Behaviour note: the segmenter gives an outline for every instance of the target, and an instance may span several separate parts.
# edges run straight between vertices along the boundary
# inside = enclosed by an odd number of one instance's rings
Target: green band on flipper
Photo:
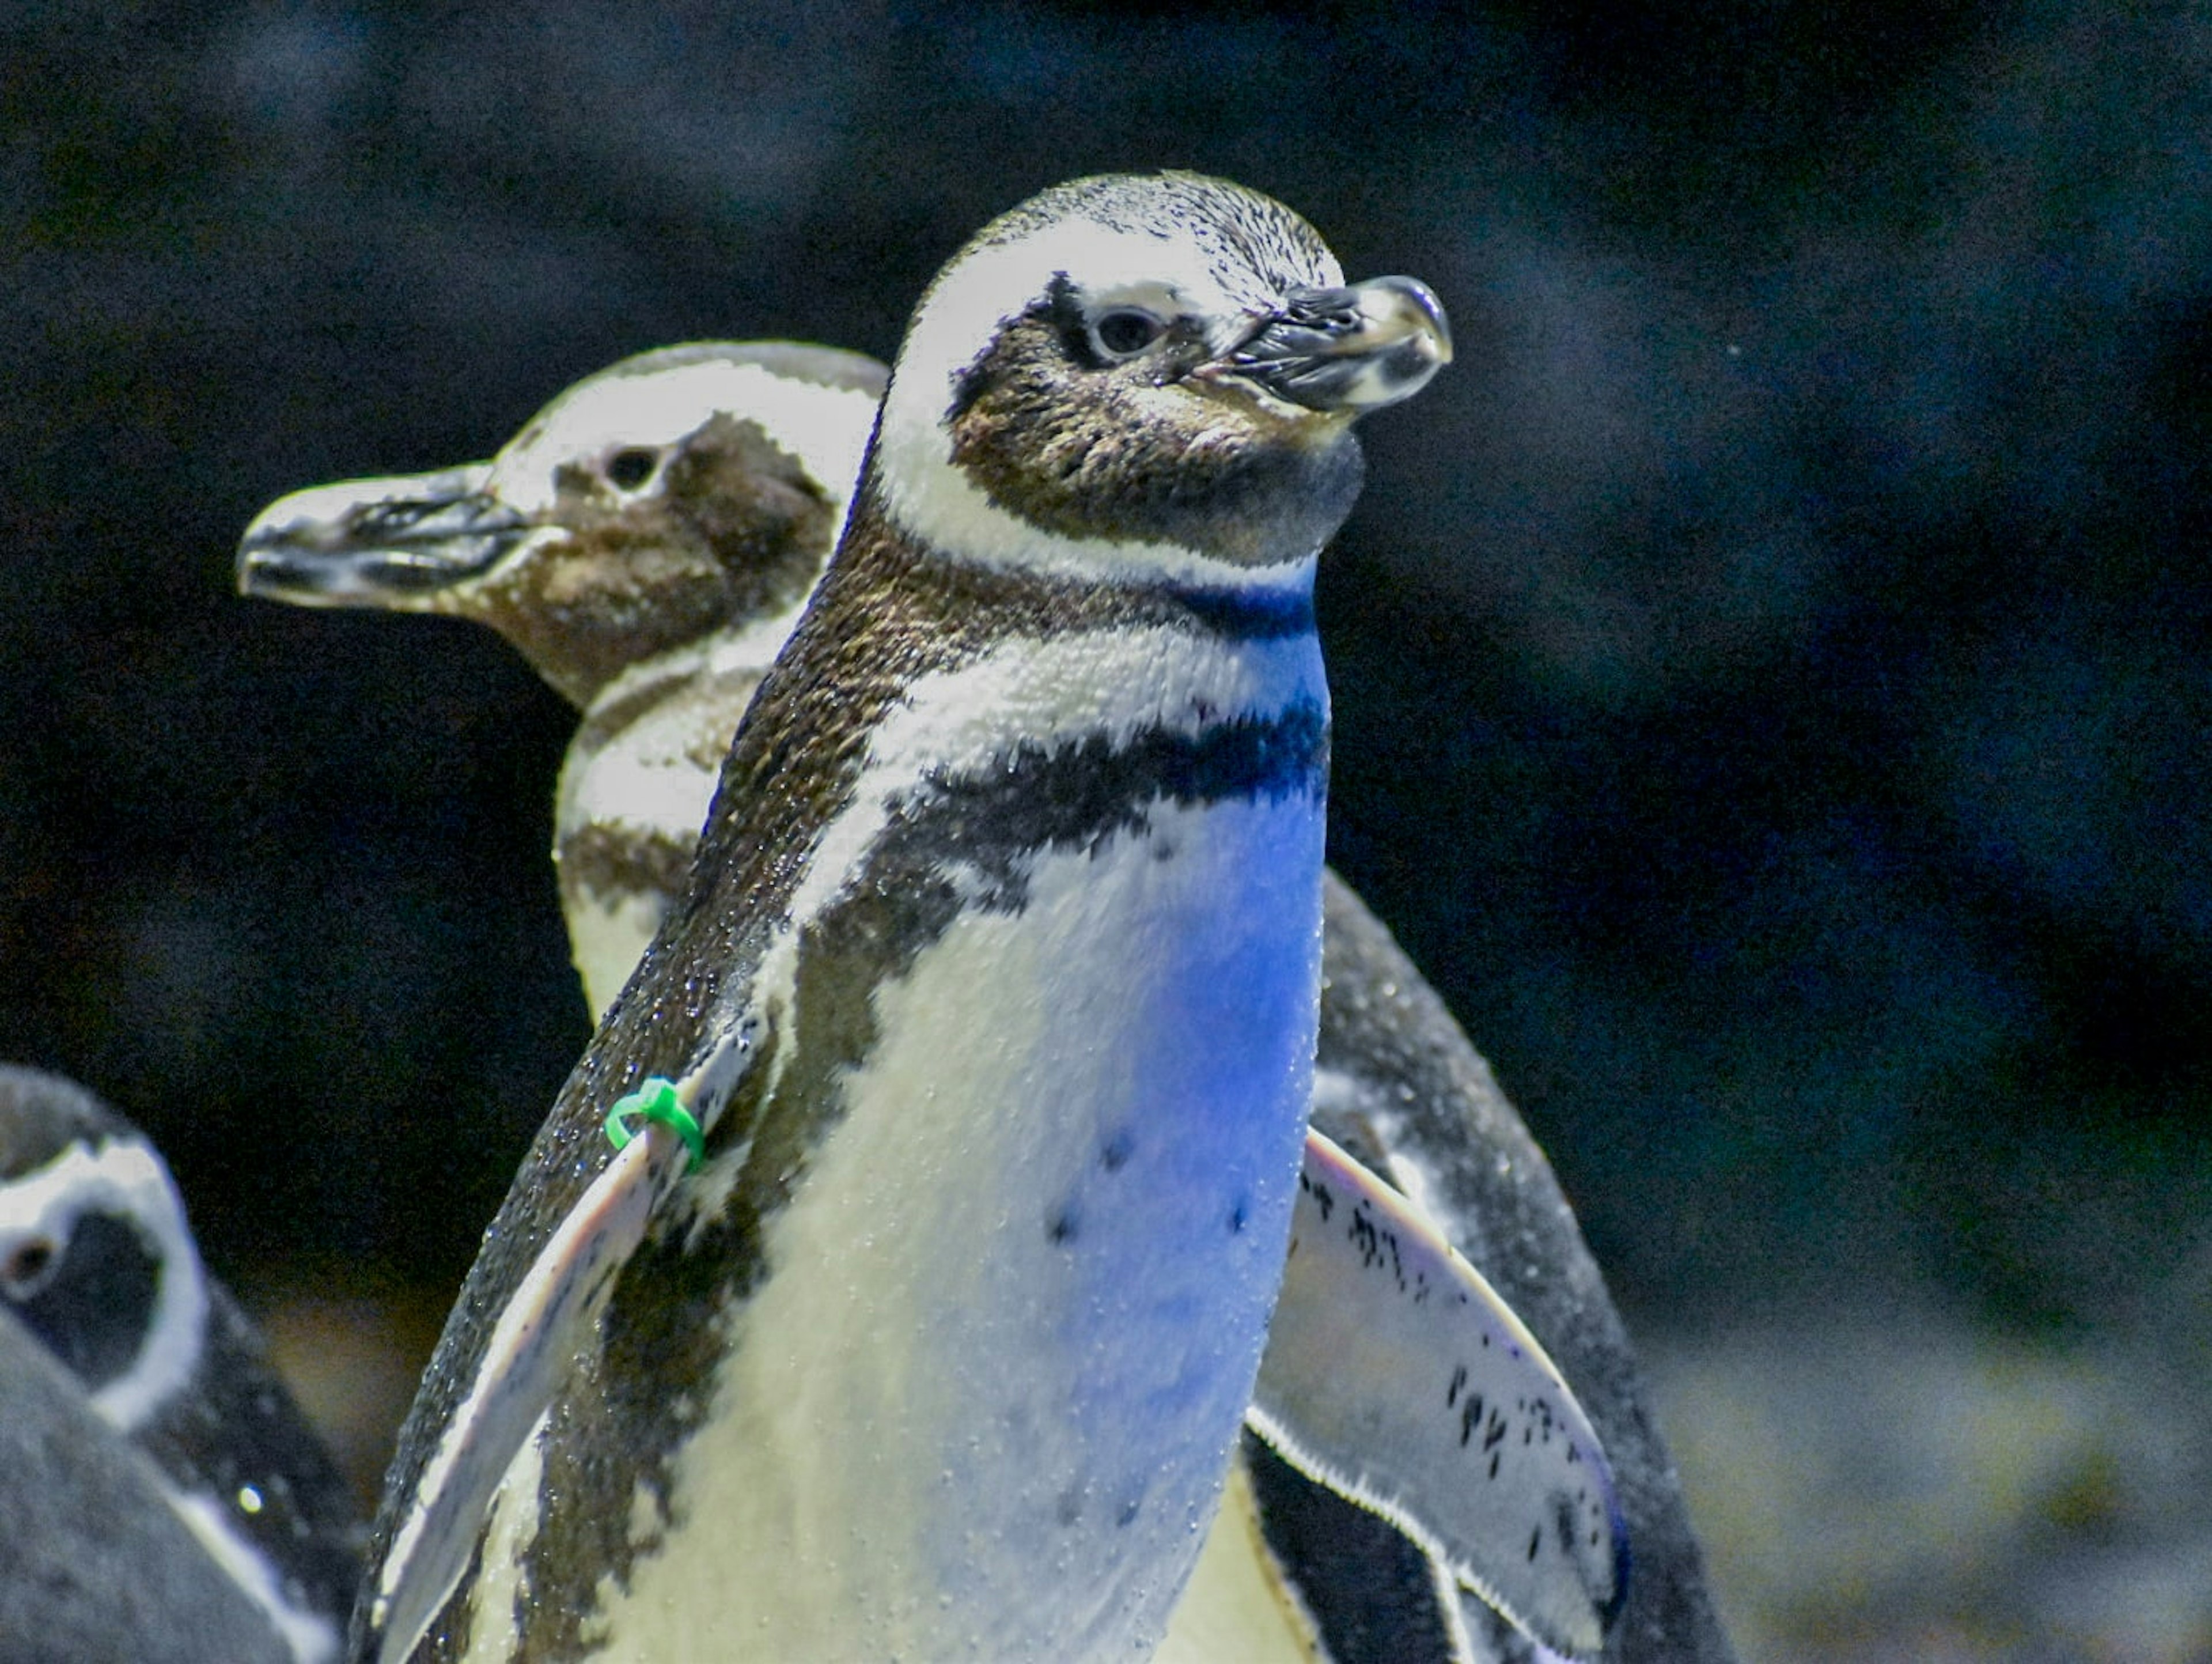
[[[664,1077],[649,1077],[638,1090],[617,1100],[609,1112],[605,1125],[607,1137],[617,1151],[625,1148],[634,1136],[627,1123],[632,1116],[666,1126],[677,1133],[689,1150],[688,1172],[696,1172],[703,1163],[703,1133],[698,1123],[682,1102],[672,1082]]]

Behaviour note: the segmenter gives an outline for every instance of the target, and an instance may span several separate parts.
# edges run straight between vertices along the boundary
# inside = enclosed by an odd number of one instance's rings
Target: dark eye
[[[1120,308],[1102,314],[1092,324],[1092,338],[1102,356],[1110,360],[1133,357],[1154,344],[1166,332],[1165,323],[1150,313],[1138,308]]]
[[[648,448],[635,448],[618,451],[609,459],[605,466],[606,478],[618,489],[627,491],[635,491],[650,480],[659,466],[659,454]]]
[[[56,1246],[49,1238],[32,1237],[21,1241],[0,1265],[0,1283],[13,1295],[24,1298],[35,1291],[35,1285],[52,1263]]]

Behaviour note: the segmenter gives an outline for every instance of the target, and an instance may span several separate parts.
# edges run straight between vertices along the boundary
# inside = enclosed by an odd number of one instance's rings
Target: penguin
[[[796,603],[759,619],[738,608],[698,642],[636,604],[650,576],[791,558],[800,546],[815,573],[829,553],[830,522],[813,505],[846,503],[850,483],[823,477],[841,461],[855,467],[875,396],[848,404],[848,442],[824,444],[820,387],[880,390],[883,372],[868,360],[787,344],[696,344],[628,358],[558,396],[492,463],[315,489],[284,497],[255,519],[240,543],[241,590],[310,605],[380,605],[477,619],[540,657],[539,669],[588,710],[557,801],[556,852],[676,843],[676,826],[704,821],[714,780],[706,759],[724,750],[762,673],[798,613]],[[1292,1277],[1276,1324],[1286,1337],[1261,1379],[1296,1388],[1232,1465],[1227,1497],[1160,1656],[1292,1661],[1328,1656],[1468,1656],[1455,1591],[1460,1579],[1367,1512],[1380,1498],[1344,1499],[1376,1441],[1372,1425],[1335,1461],[1296,1436],[1336,1372],[1298,1368],[1302,1283]],[[563,890],[575,958],[596,1009],[609,1005],[675,897],[690,850],[679,859],[593,864],[602,887],[583,893],[563,858]],[[607,671],[611,598],[591,620],[584,652],[563,654],[560,623],[518,603],[554,591],[623,598],[621,621],[643,655],[637,667]],[[1395,1205],[1368,1173],[1310,1154],[1310,1177],[1370,1199],[1361,1227]],[[775,493],[690,456],[729,457],[733,430],[756,436],[740,459],[797,489]],[[1432,1265],[1439,1280],[1467,1283],[1486,1312],[1502,1303],[1447,1252]],[[1527,1531],[1486,1518],[1461,1528],[1522,1549]],[[1480,1494],[1497,1515],[1543,1512],[1544,1500],[1510,1506],[1487,1479]],[[1531,1390],[1571,1407],[1572,1393],[1537,1368]],[[699,490],[674,498],[666,482],[710,478],[715,506]],[[679,581],[668,586],[678,620],[692,616]],[[1254,1475],[1265,1471],[1270,1509],[1258,1511]],[[730,582],[724,594],[773,594],[757,583]],[[1279,1450],[1326,1477],[1306,1479]],[[1310,1248],[1300,1268],[1332,1263]]]
[[[888,372],[863,355],[782,343],[706,343],[641,353],[586,380],[541,410],[493,461],[412,478],[352,482],[289,495],[257,517],[242,542],[237,566],[241,591],[314,606],[369,606],[473,619],[500,631],[583,716],[556,786],[555,861],[574,960],[596,1018],[611,1003],[682,888],[735,722],[802,611],[838,533]]]
[[[143,1450],[116,1433],[90,1406],[81,1382],[5,1308],[0,1308],[0,1504],[8,1524],[0,1533],[0,1657],[9,1664],[137,1664],[152,1658],[186,1664],[284,1664],[294,1656],[256,1602],[226,1571],[171,1504],[173,1493]]]
[[[263,1639],[301,1664],[335,1659],[358,1580],[363,1533],[342,1475],[270,1364],[259,1334],[226,1289],[205,1271],[167,1167],[146,1137],[83,1088],[58,1075],[0,1064],[0,1300],[17,1335],[50,1353],[97,1423],[143,1454],[148,1481],[210,1564],[248,1604]],[[183,1656],[190,1636],[173,1636],[157,1655]]]
[[[1450,1222],[1449,1239],[1553,1344],[1618,1466],[1638,1572],[1609,1657],[1724,1659],[1729,1655],[1705,1589],[1700,1556],[1622,1326],[1546,1161],[1448,1010],[1347,886],[1326,875],[1325,984],[1314,1125]],[[728,419],[757,430],[781,455],[822,454],[817,416],[778,382],[789,371],[800,394],[833,376],[880,387],[881,367],[825,348],[702,343],[629,358],[565,392],[490,465],[314,489],[283,498],[254,520],[240,548],[240,588],[272,599],[439,611],[491,624],[524,649],[556,688],[576,688],[582,661],[543,619],[526,629],[478,597],[496,563],[443,561],[437,600],[390,582],[394,526],[501,521],[511,539],[498,562],[559,561],[586,524],[604,537],[626,504],[630,519],[618,549],[631,558],[689,534],[636,464],[628,488],[601,484],[597,503],[552,492],[553,477],[604,478],[612,460],[634,448],[635,409],[649,404],[659,479],[681,472],[685,438]],[[1203,1562],[1161,1655],[1353,1659],[1526,1656],[1528,1645],[1401,1532],[1341,1495],[1340,1478],[1311,1479],[1249,1435]],[[690,806],[665,819],[703,822],[720,742],[672,747],[651,709],[584,692],[588,716],[564,771],[556,848],[623,830],[592,827],[566,784],[590,760],[615,782],[654,781],[650,802],[673,802],[672,779],[690,770]],[[579,909],[563,872],[569,928],[594,1010],[611,1003],[680,885],[675,878],[628,899]],[[711,713],[726,735],[750,698],[755,674],[727,675],[687,710]],[[653,685],[678,686],[704,655],[672,648],[660,623],[631,625],[664,660]],[[717,641],[746,638],[767,658],[795,610],[772,619],[719,619]],[[716,358],[772,365],[768,373],[720,387],[685,369]],[[750,533],[750,546],[786,547],[791,519]],[[842,506],[850,487],[817,474],[815,491]],[[845,454],[857,456],[873,406],[856,415]],[[424,570],[434,561],[434,532],[410,553]],[[830,538],[822,530],[813,559],[827,558]],[[555,503],[527,515],[514,503]]]
[[[365,1657],[750,1649],[761,1656],[1121,1655],[1157,1646],[1213,1506],[1252,1387],[1296,1201],[1317,1007],[1326,704],[1310,599],[1314,561],[1358,485],[1353,417],[1416,391],[1447,352],[1440,309],[1409,279],[1347,286],[1317,236],[1279,204],[1222,182],[1170,175],[1079,180],[994,222],[933,283],[908,331],[836,557],[736,734],[687,890],[571,1077],[492,1229],[401,1439],[356,1631]],[[658,1091],[660,1122],[609,1156],[599,1130]]]

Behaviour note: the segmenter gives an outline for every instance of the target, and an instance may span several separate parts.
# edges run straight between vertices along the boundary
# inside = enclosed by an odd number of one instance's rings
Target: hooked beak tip
[[[481,466],[432,475],[349,482],[293,494],[264,509],[248,527],[239,547],[234,574],[241,594],[313,606],[367,606],[414,610],[486,571],[512,549],[526,529],[521,516],[485,493]]]
[[[1428,285],[1411,277],[1395,276],[1376,279],[1360,286],[1363,296],[1363,312],[1373,320],[1372,327],[1376,344],[1386,350],[1397,342],[1413,341],[1439,367],[1453,362],[1453,345],[1449,322],[1440,301]]]
[[[1411,397],[1452,358],[1451,338],[1443,308],[1430,287],[1410,277],[1392,276],[1335,289],[1296,291],[1285,297],[1285,310],[1239,347],[1227,365],[1281,399],[1328,414],[1350,418]]]
[[[1413,277],[1379,277],[1333,290],[1293,290],[1280,311],[1231,353],[1224,367],[1285,401],[1348,420],[1413,396],[1451,360],[1451,328],[1432,288]]]

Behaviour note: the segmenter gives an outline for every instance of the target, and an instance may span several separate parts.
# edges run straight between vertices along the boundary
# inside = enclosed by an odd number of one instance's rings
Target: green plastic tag
[[[688,1173],[695,1173],[704,1164],[703,1134],[699,1124],[682,1102],[673,1082],[657,1076],[646,1080],[638,1090],[616,1101],[604,1122],[607,1137],[617,1151],[625,1148],[635,1135],[627,1123],[633,1116],[668,1127],[678,1135],[689,1151]]]

